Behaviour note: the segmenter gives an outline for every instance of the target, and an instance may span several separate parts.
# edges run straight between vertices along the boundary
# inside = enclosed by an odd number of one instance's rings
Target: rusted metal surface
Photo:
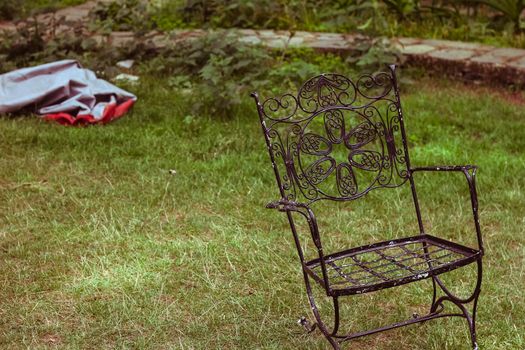
[[[394,65],[388,71],[372,75],[365,75],[356,80],[337,74],[322,74],[311,79],[302,85],[297,94],[285,94],[279,97],[260,100],[257,94],[253,93],[262,128],[281,198],[266,206],[286,213],[300,260],[308,297],[315,319],[313,325],[304,317],[298,321],[310,332],[318,327],[334,349],[339,349],[342,342],[358,337],[440,317],[459,316],[467,319],[473,348],[477,349],[475,325],[477,303],[481,285],[483,246],[478,216],[478,205],[475,178],[477,167],[471,166],[411,167],[407,142]],[[325,254],[314,211],[315,203],[321,201],[355,201],[373,190],[399,187],[410,184],[419,231],[417,235],[348,249],[330,254]],[[478,245],[474,249],[426,234],[421,217],[414,176],[418,172],[458,172],[464,175],[468,184]],[[349,334],[339,334],[339,297],[366,293],[427,279],[432,279],[433,293],[429,314],[422,316],[416,315],[411,319],[375,329]],[[476,262],[478,269],[476,287],[468,298],[458,298],[446,287],[438,275]],[[323,321],[313,295],[311,280],[317,283],[333,300],[335,320],[330,330]],[[293,215],[298,215],[306,220],[318,257],[307,262],[299,239]],[[445,300],[455,304],[461,312],[443,313]]]

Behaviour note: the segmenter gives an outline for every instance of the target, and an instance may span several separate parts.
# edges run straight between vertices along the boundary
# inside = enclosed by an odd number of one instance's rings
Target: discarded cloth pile
[[[64,60],[34,67],[21,69],[0,75],[0,114],[26,110],[42,115],[44,119],[53,120],[66,125],[76,125],[102,123],[107,123],[125,114],[132,106],[136,100],[136,96],[109,83],[96,77],[95,73],[87,69],[83,69],[77,61],[71,60]]]

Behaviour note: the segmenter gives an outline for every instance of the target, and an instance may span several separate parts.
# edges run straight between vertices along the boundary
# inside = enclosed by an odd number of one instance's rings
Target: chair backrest
[[[383,72],[373,75],[365,75],[354,81],[340,74],[324,74],[311,78],[302,85],[296,95],[288,94],[260,101],[255,93],[259,115],[282,198],[294,201],[311,203],[323,199],[344,201],[357,199],[376,188],[397,187],[407,182],[409,162],[403,121],[394,66],[390,66],[390,72]]]

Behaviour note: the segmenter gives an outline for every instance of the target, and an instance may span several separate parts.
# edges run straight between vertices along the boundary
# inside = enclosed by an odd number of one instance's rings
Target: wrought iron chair
[[[340,343],[359,337],[440,317],[461,316],[467,319],[473,348],[477,349],[475,324],[477,304],[481,286],[483,246],[478,217],[478,205],[475,178],[477,167],[472,165],[454,166],[412,167],[410,160],[394,65],[388,71],[373,75],[365,75],[355,80],[336,74],[322,74],[307,81],[299,90],[297,95],[288,94],[262,101],[253,93],[281,198],[266,206],[286,213],[302,267],[309,302],[316,321],[312,326],[304,317],[299,321],[309,331],[319,328],[334,349],[340,349]],[[322,200],[351,201],[361,198],[373,189],[400,187],[406,183],[410,184],[419,231],[417,235],[362,246],[329,254],[325,253],[312,204]],[[469,189],[478,248],[472,248],[426,234],[421,216],[414,176],[417,172],[459,172],[466,177]],[[339,297],[372,292],[417,281],[432,278],[433,290],[432,302],[428,314],[375,329],[351,334],[339,334]],[[473,263],[477,263],[477,279],[474,291],[469,298],[456,297],[445,285],[438,275]],[[333,298],[335,320],[331,329],[323,322],[313,294],[311,280],[320,285],[328,297]],[[294,220],[295,214],[305,218],[318,257],[306,261]],[[442,304],[446,301],[455,304],[461,312],[446,313]]]

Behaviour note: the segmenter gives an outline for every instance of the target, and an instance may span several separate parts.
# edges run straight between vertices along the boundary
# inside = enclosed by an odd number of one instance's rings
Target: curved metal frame
[[[456,166],[411,167],[408,151],[407,141],[394,66],[390,66],[390,73],[380,73],[374,76],[366,75],[358,79],[356,83],[346,77],[336,74],[320,75],[309,80],[301,87],[297,96],[287,94],[279,98],[271,98],[261,103],[257,93],[253,93],[266,143],[280,193],[281,199],[266,206],[286,213],[301,264],[308,298],[315,320],[312,325],[305,317],[298,321],[310,333],[318,327],[334,349],[340,349],[340,343],[359,337],[436,318],[457,316],[467,318],[473,349],[478,349],[475,324],[477,306],[481,288],[483,244],[479,222],[477,193],[475,179],[477,167],[472,165]],[[426,276],[432,279],[433,290],[431,306],[428,314],[375,329],[344,335],[338,334],[340,322],[339,307],[339,294],[333,290],[329,280],[321,238],[314,213],[309,205],[321,199],[344,201],[355,200],[374,188],[385,187],[398,187],[406,183],[410,184],[420,235],[425,235],[415,183],[413,175],[418,172],[462,172],[468,183],[478,247],[471,262],[477,262],[477,282],[471,295],[466,298],[459,298],[450,291],[436,273]],[[389,110],[398,114],[385,122],[372,124],[373,128],[382,130],[372,136],[385,138],[388,155],[370,156],[380,162],[376,166],[367,159],[368,164],[379,169],[379,175],[384,169],[390,169],[390,178],[379,182],[380,174],[369,187],[360,192],[349,164],[336,166],[348,167],[345,181],[354,191],[339,191],[340,196],[328,195],[315,186],[326,179],[323,166],[310,174],[305,172],[299,160],[300,172],[297,171],[297,160],[302,152],[327,157],[332,143],[347,142],[343,121],[330,111],[338,110],[365,111],[380,100],[387,100]],[[326,295],[333,298],[334,320],[332,330],[324,323],[314,298],[308,269],[294,221],[293,213],[300,215],[308,224],[313,242],[316,247],[322,274],[322,281],[317,280],[325,289]],[[323,120],[330,140],[318,135],[308,134],[310,144],[303,146],[305,130],[299,123],[309,122],[315,117],[328,111],[330,120]],[[299,141],[284,149],[281,137],[273,128],[277,123],[288,123],[294,135],[301,135]],[[297,202],[295,193],[290,193],[291,186],[303,186],[309,186],[305,203]],[[352,129],[349,133],[359,133],[360,141],[370,138],[371,128],[362,126],[362,130]],[[446,300],[460,308],[461,313],[443,313]],[[369,96],[363,88],[384,87],[382,94]],[[275,157],[284,159],[286,174],[281,178]],[[401,133],[402,150],[397,149],[394,139],[394,131]],[[354,106],[359,95],[370,101],[360,106]],[[359,141],[359,147],[348,147],[352,153],[367,143]],[[394,174],[401,179],[401,183],[391,183]],[[276,117],[276,113],[291,108],[284,116]],[[296,120],[292,119],[300,112],[307,115]],[[331,172],[336,168],[333,161],[329,161]],[[427,246],[423,242],[424,253],[428,255]],[[328,152],[321,150],[322,145],[328,148]],[[472,302],[472,312],[466,308]],[[338,172],[337,182],[342,178]],[[314,168],[321,165],[314,162]],[[444,294],[438,298],[438,291]],[[393,92],[393,98],[387,95]],[[272,138],[279,140],[272,143]],[[427,260],[430,271],[431,263]],[[351,154],[348,160],[352,163]]]

